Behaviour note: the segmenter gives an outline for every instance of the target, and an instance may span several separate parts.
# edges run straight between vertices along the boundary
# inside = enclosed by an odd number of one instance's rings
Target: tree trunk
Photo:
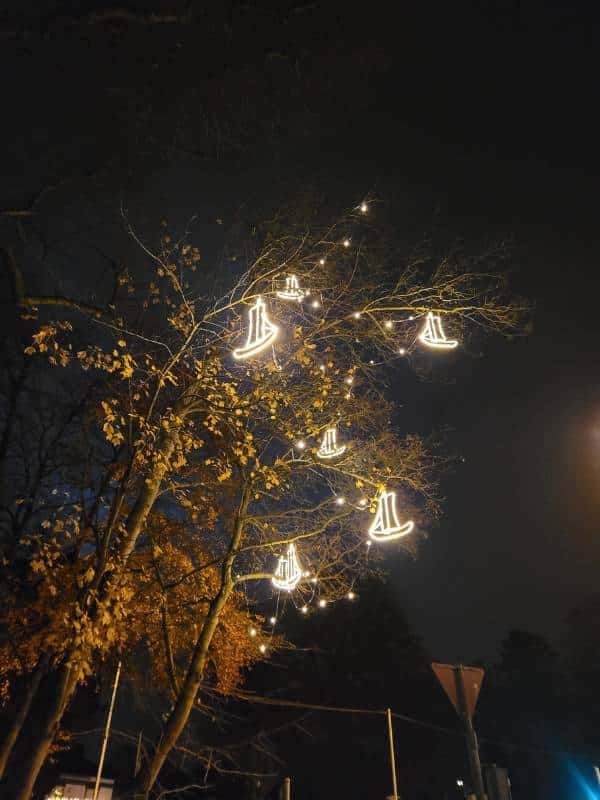
[[[20,769],[15,781],[11,781],[11,800],[30,800],[32,792],[40,770],[46,760],[51,746],[57,733],[64,713],[74,693],[77,684],[76,671],[65,663],[60,670],[54,698],[48,704],[45,716],[41,721],[33,738],[30,755],[26,762]]]
[[[66,665],[61,668],[59,680],[60,685],[56,694],[55,701],[50,703],[36,736],[30,744],[29,753],[21,768],[21,773],[17,788],[11,796],[11,800],[30,800],[31,794],[40,771],[46,759],[53,740],[58,730],[64,713],[77,688],[77,678],[71,678],[71,669]],[[166,434],[161,444],[160,451],[162,455],[161,465],[156,471],[154,477],[145,483],[128,517],[126,525],[126,534],[119,550],[121,569],[124,568],[138,538],[142,531],[149,513],[153,506],[160,489],[166,468],[175,446],[175,439],[173,435]],[[77,655],[71,652],[67,657]]]
[[[2,779],[9,759],[15,744],[21,731],[39,687],[42,678],[45,672],[48,662],[47,657],[43,657],[38,663],[32,674],[25,696],[11,724],[5,734],[4,738],[0,744],[0,780]]]
[[[245,515],[249,500],[249,490],[245,486],[235,521],[234,528],[229,548],[223,564],[221,586],[210,606],[205,623],[195,646],[191,661],[173,709],[167,721],[160,740],[155,749],[151,760],[141,772],[136,783],[136,798],[147,799],[165,761],[184,729],[187,723],[203,679],[207,661],[209,648],[221,614],[234,588],[235,584],[232,573],[233,563],[243,534]]]

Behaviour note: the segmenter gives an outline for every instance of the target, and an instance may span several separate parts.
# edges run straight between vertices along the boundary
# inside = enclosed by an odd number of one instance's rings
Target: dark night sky
[[[590,3],[497,1],[484,3],[422,3],[393,18],[370,3],[349,15],[347,43],[319,32],[319,47],[344,51],[348,61],[339,123],[329,115],[307,137],[295,136],[253,159],[255,163],[223,164],[223,186],[246,186],[254,180],[305,176],[350,197],[369,189],[405,208],[408,230],[425,233],[435,223],[468,238],[514,236],[516,285],[537,304],[532,336],[512,342],[488,342],[482,358],[456,360],[457,383],[442,387],[423,386],[402,397],[408,424],[427,429],[431,423],[454,428],[451,441],[466,460],[446,482],[447,512],[413,563],[401,554],[394,558],[393,579],[403,606],[438,660],[491,656],[508,627],[529,628],[558,638],[562,618],[571,606],[596,590],[600,559],[600,379],[597,367],[600,338],[597,301],[600,247],[598,243],[598,62],[599,16]],[[5,187],[0,207],[12,206],[46,179],[45,137],[74,136],[69,149],[78,148],[77,130],[89,133],[82,118],[65,132],[59,118],[64,105],[49,103],[40,70],[52,54],[32,37],[19,43],[19,57],[2,72],[18,96],[13,111],[5,107],[3,141]],[[206,166],[187,162],[181,167],[165,165],[137,181],[138,195],[157,193],[147,204],[158,207],[168,193],[169,213],[195,210],[191,199],[206,182]],[[366,82],[356,81],[356,112],[353,108],[353,48],[361,35],[375,42],[385,55],[383,68]],[[105,122],[95,133],[95,157],[103,151],[102,137],[119,136],[133,150],[137,143]],[[24,136],[32,156],[17,174],[13,165]],[[89,96],[116,75],[104,76],[98,63]],[[63,71],[58,93],[81,77]],[[17,63],[39,82],[29,89]],[[2,236],[14,235],[3,222]],[[213,182],[220,168],[209,167]],[[302,33],[310,46],[310,27]]]

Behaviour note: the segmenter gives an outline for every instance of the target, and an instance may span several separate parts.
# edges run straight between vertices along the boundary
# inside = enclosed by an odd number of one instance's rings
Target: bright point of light
[[[391,329],[393,326],[393,322],[390,320],[386,320],[385,323],[385,327],[389,329]]]
[[[318,260],[320,265],[324,265],[325,264],[325,260],[326,259],[322,258]]]
[[[367,547],[371,547],[372,545],[372,543],[369,539],[366,543]]]
[[[405,348],[401,348],[399,349],[399,353],[401,356],[405,355],[406,351]]]
[[[374,363],[374,360],[370,360],[369,363],[370,365],[374,365],[375,361]]]
[[[343,497],[337,497],[336,500],[336,504],[340,505],[344,505],[345,503],[345,498]]]
[[[296,446],[297,448],[302,450],[303,449],[306,447],[306,444],[304,440],[298,440],[300,441],[296,442]]]
[[[373,522],[368,531],[370,537],[377,541],[388,541],[402,537],[410,533],[414,527],[414,522],[410,520],[400,525],[396,511],[396,496],[395,492],[391,492],[383,491],[379,498],[377,511]]]
[[[364,202],[362,202],[360,206],[360,210],[362,213],[366,213],[368,209],[368,208],[367,204]]]
[[[360,319],[361,315],[362,314],[358,311],[357,311],[353,313],[353,317],[356,319]]]
[[[353,383],[353,378],[350,376],[346,378],[346,383],[350,385],[354,384]]]
[[[359,501],[359,505],[365,507],[367,503],[367,501],[365,498],[361,498]]]
[[[350,245],[350,240],[347,238],[343,240],[343,243],[344,247],[349,247]]]
[[[347,594],[347,598],[350,600],[356,599],[355,598],[356,596],[354,592],[353,591],[349,591]]]
[[[249,629],[249,633],[250,637],[254,638],[257,634],[257,632],[256,628],[253,627]]]
[[[459,779],[457,779],[456,783],[457,787],[463,787],[464,785],[464,784],[463,780]]]
[[[301,613],[305,614],[308,612],[308,608],[305,604],[304,606],[302,606],[300,610],[301,612]]]
[[[350,393],[346,393],[345,398],[346,400],[347,398],[347,400],[351,398],[351,394]]]
[[[267,649],[265,644],[260,644],[259,648],[260,652],[264,654],[266,652],[266,648]]]
[[[412,321],[414,320],[414,316],[410,315],[412,316],[409,316],[409,320]]]
[[[320,599],[319,602],[319,607],[323,608],[327,605],[327,601],[324,599]]]
[[[326,369],[326,366],[323,364],[322,363],[319,367],[319,368],[323,373]]]
[[[270,624],[275,625],[277,620],[274,616],[270,618]]]
[[[314,300],[312,303],[312,307],[314,308],[318,308],[320,307],[320,303],[318,300]]]
[[[313,577],[311,580],[311,583],[316,584],[318,581],[317,577]]]

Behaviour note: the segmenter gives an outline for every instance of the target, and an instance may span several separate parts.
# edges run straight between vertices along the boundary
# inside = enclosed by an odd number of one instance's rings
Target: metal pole
[[[114,681],[112,695],[107,718],[101,751],[96,778],[93,796],[93,800],[97,800],[99,791],[103,767],[110,731],[112,717],[121,670],[121,661],[119,661]]]
[[[458,700],[459,712],[464,724],[470,770],[473,790],[477,800],[486,800],[486,797],[483,780],[479,755],[477,736],[473,727],[467,706],[464,682],[463,668],[460,664],[459,666],[454,667],[454,674]]]
[[[388,730],[389,742],[390,756],[393,790],[393,800],[398,800],[396,770],[394,746],[393,733],[391,709],[387,708],[387,715]]]
[[[291,781],[290,777],[285,777],[283,784],[283,800],[291,800]]]

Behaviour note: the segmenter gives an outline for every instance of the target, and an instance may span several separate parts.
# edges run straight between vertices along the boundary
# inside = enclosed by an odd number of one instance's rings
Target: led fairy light
[[[346,446],[342,445],[338,446],[337,441],[337,427],[332,427],[327,429],[326,429],[320,446],[317,452],[317,456],[322,459],[332,459],[340,456],[346,451]]]
[[[451,340],[447,339],[442,327],[440,316],[429,312],[427,316],[425,325],[418,337],[421,342],[429,347],[443,349],[454,349],[458,344],[458,340]]]
[[[259,353],[271,344],[276,338],[280,329],[268,319],[265,304],[259,296],[256,303],[249,308],[249,330],[247,342],[244,347],[238,348],[233,350],[233,355],[235,359],[242,360],[248,358]]]
[[[379,497],[378,506],[374,520],[368,531],[370,538],[375,541],[386,541],[402,537],[410,533],[414,527],[414,521],[408,521],[402,525],[399,523],[396,510],[396,493],[384,490]]]
[[[296,555],[296,549],[294,543],[290,543],[286,555],[279,558],[277,568],[272,578],[273,585],[279,590],[291,592],[298,584],[302,576],[302,571]]]
[[[367,213],[368,209],[368,207],[367,203],[363,201],[360,206],[360,210],[362,214]]]
[[[299,287],[298,278],[293,274],[286,276],[285,283],[285,290],[277,291],[276,293],[279,298],[289,300],[301,301],[307,293]]]

